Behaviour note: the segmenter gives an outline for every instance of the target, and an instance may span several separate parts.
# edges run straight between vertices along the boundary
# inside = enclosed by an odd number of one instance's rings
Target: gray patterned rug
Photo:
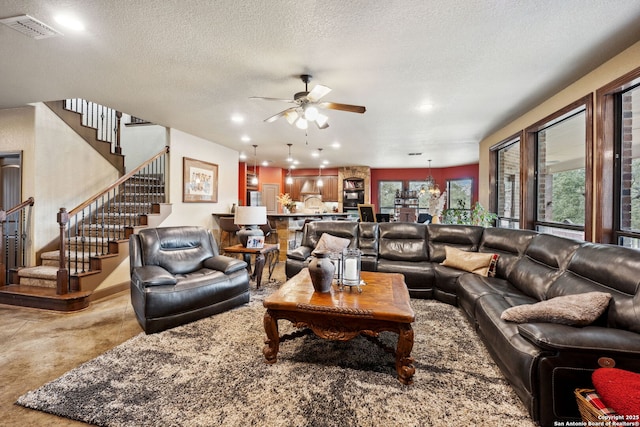
[[[35,390],[19,397],[18,405],[101,426],[445,426],[457,425],[534,426],[522,404],[492,361],[466,320],[456,308],[439,302],[424,300],[411,300],[416,314],[414,356],[416,369],[413,386],[404,386],[396,380],[393,356],[361,337],[347,342],[325,341],[310,335],[281,343],[277,364],[265,365],[262,353],[264,337],[262,300],[269,290],[268,286],[258,291],[253,290],[250,304],[213,317],[149,336],[141,334]],[[397,336],[387,333],[380,335],[384,343],[394,345]],[[294,331],[288,322],[280,321],[281,333]]]

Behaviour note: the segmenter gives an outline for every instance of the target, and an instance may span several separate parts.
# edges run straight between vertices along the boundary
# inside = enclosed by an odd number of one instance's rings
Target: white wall
[[[35,197],[35,185],[36,187],[34,155],[35,145],[35,108],[30,106],[21,108],[0,110],[0,152],[22,152],[22,182],[21,201],[31,197]],[[31,238],[26,244],[26,262],[33,263],[35,261],[32,236],[34,235],[34,222],[33,215],[29,225],[30,230],[27,235]],[[11,207],[9,206],[2,206],[3,210]],[[32,208],[32,212],[37,208],[37,204]]]
[[[122,153],[125,157],[125,171],[129,172],[161,151],[164,147],[168,145],[168,128],[158,125],[135,125],[131,126],[121,125],[121,143]],[[123,114],[123,122],[128,120]]]
[[[169,129],[170,137],[169,143],[170,149],[170,184],[169,195],[172,206],[172,214],[163,222],[162,226],[189,225],[196,225],[208,228],[213,228],[212,212],[227,212],[232,204],[237,202],[238,194],[238,174],[239,152],[209,141],[175,129]],[[218,203],[182,203],[183,172],[183,157],[190,158],[216,164],[218,165]]]
[[[37,251],[59,237],[59,227],[55,219],[60,208],[65,207],[68,212],[119,178],[119,172],[46,106],[42,102],[35,105],[35,143],[33,168],[23,170],[23,177],[34,177],[33,195],[35,199],[34,210],[35,227],[34,234],[34,249]]]

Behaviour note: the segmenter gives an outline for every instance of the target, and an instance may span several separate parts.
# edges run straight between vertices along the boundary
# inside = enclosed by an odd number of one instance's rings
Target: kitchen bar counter
[[[286,261],[286,253],[289,247],[289,243],[301,239],[299,232],[307,219],[318,220],[328,220],[349,219],[350,213],[336,213],[332,212],[322,213],[307,213],[298,212],[294,213],[288,213],[268,214],[267,216],[270,222],[277,232],[277,237],[280,248],[280,261]],[[229,213],[212,213],[214,226],[212,230],[219,246],[224,247],[220,244],[222,236],[222,231],[219,224],[219,218],[232,216],[235,214]]]

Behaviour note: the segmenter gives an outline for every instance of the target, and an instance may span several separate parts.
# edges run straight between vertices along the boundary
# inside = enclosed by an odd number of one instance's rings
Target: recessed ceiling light
[[[329,161],[327,160],[323,160],[323,165],[325,165],[329,164]]]
[[[245,160],[247,157],[247,155],[243,152],[241,153],[240,153],[239,157],[241,160]]]
[[[54,18],[56,22],[57,22],[64,27],[73,31],[81,32],[85,30],[85,26],[80,20],[75,17],[68,15],[59,15]]]
[[[294,160],[293,165],[297,165],[300,163],[298,160]],[[295,166],[291,166],[293,167]]]
[[[332,143],[332,147],[338,149],[336,148],[340,148],[341,145],[340,144],[338,141],[336,141]]]
[[[314,151],[311,153],[312,157],[319,157],[319,153],[318,151]]]
[[[426,104],[422,104],[418,107],[419,111],[423,112],[427,112],[431,111],[434,107],[434,105],[429,103],[424,103]]]
[[[265,167],[269,165],[269,161],[265,160],[262,162],[262,166],[266,166]]]
[[[244,121],[244,117],[238,114],[234,114],[231,118],[232,122],[237,123],[243,123]]]
[[[241,138],[242,141],[245,142],[250,142],[251,140],[251,138],[249,136],[245,135],[244,134]]]

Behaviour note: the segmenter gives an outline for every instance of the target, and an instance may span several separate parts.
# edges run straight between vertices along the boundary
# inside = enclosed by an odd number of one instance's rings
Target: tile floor
[[[0,304],[0,408],[0,426],[80,426],[85,424],[15,405],[17,398],[26,392],[37,388],[84,362],[94,358],[109,349],[142,332],[131,306],[129,292],[125,291],[95,302],[85,309],[74,313],[61,313],[35,309],[17,307]],[[278,263],[273,277],[284,276],[284,263]],[[266,268],[263,283],[268,281]],[[252,281],[251,288],[256,287]]]

